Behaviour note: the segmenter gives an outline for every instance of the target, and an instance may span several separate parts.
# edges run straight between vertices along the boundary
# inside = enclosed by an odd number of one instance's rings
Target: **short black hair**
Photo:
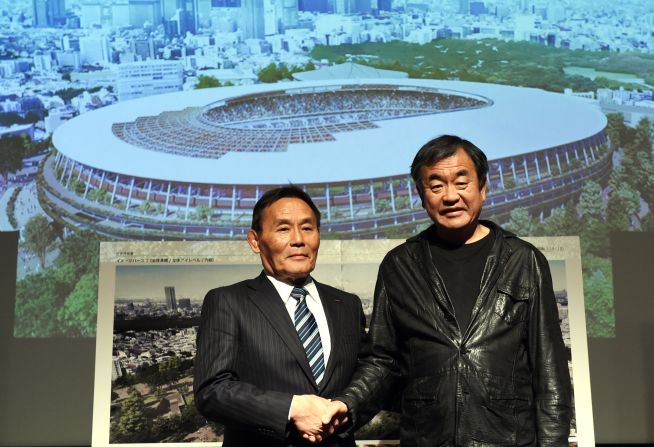
[[[320,226],[321,214],[309,195],[305,191],[294,185],[288,185],[269,190],[262,195],[256,203],[253,210],[252,221],[251,227],[254,231],[259,232],[261,231],[261,223],[264,210],[277,201],[284,198],[296,198],[305,202],[312,210],[316,218],[317,227],[319,230]]]
[[[486,155],[479,148],[469,141],[453,135],[442,135],[429,141],[422,146],[415,156],[411,166],[411,176],[421,197],[422,197],[422,168],[426,166],[430,166],[438,162],[443,159],[453,156],[458,149],[464,150],[471,159],[474,164],[479,183],[480,189],[486,184],[486,176],[488,172],[488,163]]]

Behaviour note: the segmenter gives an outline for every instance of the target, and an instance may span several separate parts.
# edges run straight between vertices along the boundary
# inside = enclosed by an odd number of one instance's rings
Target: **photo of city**
[[[113,306],[113,336],[111,355],[111,387],[109,440],[110,444],[134,443],[209,442],[222,441],[223,427],[219,424],[206,421],[195,409],[192,389],[195,342],[203,297],[210,288],[223,286],[257,276],[261,266],[254,264],[219,265],[215,264],[191,265],[115,265],[115,295]],[[332,284],[342,284],[345,289],[359,295],[369,323],[378,264],[370,262],[335,265],[328,262],[316,274],[316,279],[327,276]],[[571,352],[571,338],[568,314],[568,295],[564,260],[549,261],[564,340],[567,350]],[[395,445],[398,438],[399,414],[384,410],[357,432],[356,439],[389,440],[389,445]],[[576,443],[577,425],[573,417],[570,436]],[[572,377],[572,356],[568,363]]]
[[[96,332],[99,242],[118,240],[241,240],[248,229],[253,204],[268,188],[292,182],[308,190],[324,215],[323,239],[407,238],[429,225],[407,168],[420,144],[439,133],[460,133],[489,154],[488,198],[483,215],[522,236],[580,236],[588,336],[613,338],[615,330],[611,234],[620,231],[654,231],[654,162],[652,156],[654,61],[654,5],[646,1],[531,0],[0,0],[0,231],[20,231],[15,308],[15,337],[94,337]]]
[[[196,334],[204,295],[210,288],[228,285],[238,280],[258,276],[261,266],[252,265],[217,266],[212,265],[174,266],[128,266],[116,268],[116,297],[114,303],[114,333],[112,363],[111,422],[110,443],[216,441],[222,432],[220,427],[209,423],[198,414],[193,403],[192,381]]]

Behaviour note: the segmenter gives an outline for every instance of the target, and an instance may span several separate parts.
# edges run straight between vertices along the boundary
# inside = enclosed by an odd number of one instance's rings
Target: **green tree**
[[[641,220],[641,228],[643,231],[654,232],[654,213],[650,210]]]
[[[640,197],[637,191],[632,188],[631,185],[625,183],[610,191],[606,211],[606,223],[608,228],[613,231],[628,231],[632,229],[632,218],[639,219],[640,201]]]
[[[59,305],[62,286],[50,269],[27,276],[16,283],[15,326],[14,334],[18,337],[43,338],[51,337],[59,332],[55,313]]]
[[[196,207],[195,213],[198,220],[202,221],[207,220],[205,221],[209,222],[212,215],[212,210],[208,205],[204,204],[201,204]]]
[[[564,236],[579,235],[580,220],[576,210],[576,206],[572,200],[569,200],[564,206],[553,211],[550,217],[546,219],[542,226],[542,234],[545,235],[552,236],[557,235]]]
[[[506,190],[510,190],[514,188],[515,188],[516,184],[515,180],[511,177],[505,177],[504,180],[504,189]]]
[[[529,236],[534,234],[535,226],[533,219],[526,208],[522,207],[518,207],[511,210],[507,227],[507,229],[519,236]]]
[[[95,201],[101,203],[105,203],[105,204],[109,202],[109,193],[104,189],[101,188],[97,189],[93,189],[89,192],[87,196],[89,200]]]
[[[376,211],[381,213],[386,212],[391,210],[391,207],[390,200],[386,199],[377,199],[375,203],[376,207]]]
[[[146,410],[141,395],[136,391],[132,391],[126,399],[121,404],[120,418],[117,429],[117,432],[120,437],[120,442],[142,442],[148,439],[150,431],[150,425],[146,415]]]
[[[55,240],[56,235],[50,223],[46,217],[40,214],[30,219],[25,226],[23,237],[24,237],[27,249],[38,257],[41,268],[45,268],[47,250],[49,249]]]
[[[303,71],[311,71],[316,70],[316,68],[315,64],[311,61],[308,61],[303,68]]]
[[[277,67],[275,63],[271,63],[260,70],[258,74],[258,81],[264,83],[273,83],[277,82],[282,79],[278,71]]]
[[[596,182],[591,180],[584,183],[577,207],[580,217],[588,219],[600,219],[603,217],[604,209],[604,205],[602,195],[602,187]]]
[[[633,146],[640,152],[647,154],[651,161],[652,145],[652,124],[647,117],[642,117],[634,129],[634,133]]]
[[[155,208],[149,200],[145,200],[140,203],[139,208],[142,213],[146,214],[150,214],[154,212]]]
[[[589,274],[584,274],[584,294],[588,336],[591,337],[610,337],[614,335],[615,319],[613,309],[613,298],[612,277],[605,270],[594,270]]]
[[[58,311],[57,318],[59,320],[63,335],[73,336],[90,337],[95,336],[96,326],[98,277],[95,273],[87,273],[80,279],[72,293],[67,297],[62,308]]]
[[[70,103],[71,100],[76,97],[83,93],[86,90],[82,88],[70,88],[70,87],[55,91],[55,96],[59,96],[65,103]]]
[[[181,360],[178,356],[174,356],[161,362],[158,367],[158,371],[164,383],[169,383],[177,379],[180,373],[180,368],[182,364]]]
[[[221,87],[221,83],[216,77],[208,75],[202,75],[202,74],[198,76],[198,81],[195,86],[194,89],[212,88]]]
[[[607,128],[606,132],[610,140],[610,146],[611,150],[615,150],[622,146],[623,137],[626,131],[626,126],[624,122],[624,116],[620,113],[611,113],[607,115]]]
[[[27,137],[23,135],[8,135],[0,138],[0,147],[2,151],[2,155],[0,157],[0,175],[6,180],[9,174],[20,169],[22,165],[22,161],[26,154],[29,146],[29,141]]]
[[[589,254],[597,256],[606,257],[610,256],[610,245],[609,237],[610,229],[608,225],[603,221],[595,219],[590,219],[583,221],[581,227],[577,226],[573,227],[579,235],[580,237],[581,250],[584,255]]]
[[[59,246],[60,252],[57,262],[58,269],[62,269],[66,265],[72,266],[76,278],[80,278],[87,273],[93,272],[97,275],[99,263],[99,250],[101,238],[97,233],[88,230],[84,230],[72,234],[65,239]]]
[[[396,196],[395,199],[395,203],[396,209],[400,210],[403,209],[408,209],[410,205],[408,196],[402,195],[400,196]]]

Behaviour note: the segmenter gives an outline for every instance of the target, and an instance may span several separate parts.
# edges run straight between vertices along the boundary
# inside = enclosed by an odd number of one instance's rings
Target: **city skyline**
[[[192,265],[170,266],[116,266],[116,285],[115,294],[116,300],[130,299],[135,300],[148,300],[166,303],[164,289],[165,285],[174,287],[177,300],[181,298],[189,298],[193,301],[202,301],[206,293],[212,288],[227,285],[239,280],[232,280],[235,273],[244,279],[243,274],[253,277],[257,276],[262,268],[257,264],[241,264],[237,265]]]
[[[115,301],[130,300],[147,300],[166,303],[164,287],[174,286],[176,298],[189,298],[196,303],[202,301],[206,293],[213,288],[229,285],[242,280],[255,277],[262,271],[262,266],[258,264],[214,265],[187,265],[165,266],[156,265],[144,266],[116,266]],[[372,298],[378,264],[345,264],[338,269],[343,276],[339,283],[344,290],[368,298]],[[548,260],[555,292],[566,290],[565,260]],[[323,267],[318,261],[318,268],[314,275],[318,281],[330,282],[328,275],[334,273],[326,263]],[[323,269],[327,275],[321,274]]]

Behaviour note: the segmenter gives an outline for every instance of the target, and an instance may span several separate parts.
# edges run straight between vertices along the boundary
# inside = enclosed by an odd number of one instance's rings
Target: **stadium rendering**
[[[123,102],[78,116],[62,125],[53,135],[54,150],[41,167],[39,195],[46,212],[66,225],[85,227],[118,237],[152,239],[190,239],[243,237],[250,225],[252,206],[265,190],[291,182],[307,190],[323,213],[322,232],[342,233],[354,237],[386,236],[391,229],[407,229],[427,221],[408,171],[414,154],[429,139],[445,133],[463,136],[481,147],[489,157],[488,195],[483,214],[502,222],[515,207],[527,207],[533,215],[547,216],[551,210],[578,196],[585,180],[604,180],[612,167],[605,132],[607,121],[597,106],[581,98],[534,89],[467,82],[403,79],[381,80],[314,81],[217,88],[167,94]]]

